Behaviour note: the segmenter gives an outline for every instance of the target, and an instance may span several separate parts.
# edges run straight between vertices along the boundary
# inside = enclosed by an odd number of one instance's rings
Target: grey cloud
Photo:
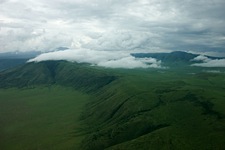
[[[225,4],[225,0],[201,0],[197,1],[191,0],[185,0],[181,1],[175,0],[141,0],[137,1],[127,0],[55,0],[50,1],[40,0],[26,0],[22,1],[16,0],[11,1],[0,1],[1,6],[0,15],[0,45],[1,43],[0,52],[19,50],[23,51],[36,50],[46,51],[51,50],[59,46],[64,46],[74,48],[84,48],[98,50],[115,50],[119,51],[124,50],[154,51],[171,50],[189,50],[199,52],[217,52],[224,53],[225,41],[225,18],[224,14]],[[46,33],[40,33],[41,29]],[[10,32],[14,33],[12,36]]]
[[[6,2],[8,0],[0,0],[0,4]]]
[[[207,62],[211,60],[207,57],[203,55],[200,55],[196,57],[192,60],[190,61],[194,61]]]
[[[103,34],[96,39],[89,43],[88,43],[83,47],[90,48],[100,50],[132,50],[139,49],[147,45],[149,46],[151,45],[149,45],[151,41],[150,38],[152,36],[147,33],[137,32],[137,33],[133,31],[112,31]]]

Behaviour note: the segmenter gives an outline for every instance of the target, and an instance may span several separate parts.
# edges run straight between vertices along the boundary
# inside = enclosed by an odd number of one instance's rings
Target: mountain
[[[13,106],[16,108],[14,109],[5,110],[2,117],[10,111],[18,111],[20,106],[23,113],[17,113],[16,118],[24,116],[30,108],[28,104],[32,103],[33,96],[26,97],[29,101],[25,103],[22,96],[25,93],[29,93],[31,89],[36,89],[39,94],[33,95],[42,98],[44,104],[39,106],[40,101],[38,99],[33,105],[35,111],[44,107],[48,110],[49,109],[48,113],[55,113],[56,118],[48,118],[48,115],[42,116],[45,120],[54,120],[61,117],[62,109],[65,113],[67,109],[63,107],[66,95],[62,93],[59,97],[59,101],[52,101],[58,104],[50,104],[51,97],[43,98],[44,93],[40,92],[40,90],[47,87],[50,89],[57,86],[64,87],[70,87],[83,93],[88,94],[90,98],[78,113],[80,122],[78,127],[74,127],[72,131],[67,131],[67,127],[73,125],[58,121],[54,124],[63,124],[63,130],[65,130],[65,135],[60,142],[56,141],[58,146],[65,146],[60,144],[61,142],[74,143],[70,140],[78,136],[82,136],[79,149],[90,150],[97,150],[106,149],[110,150],[121,149],[175,149],[214,149],[223,149],[225,141],[225,113],[224,96],[225,82],[223,73],[210,73],[199,70],[185,70],[181,72],[177,70],[164,69],[160,70],[146,69],[109,69],[93,66],[63,61],[46,61],[37,63],[28,63],[22,66],[0,72],[0,95],[5,98],[0,98],[1,108]],[[9,134],[8,126],[12,126],[10,123],[6,124],[5,119],[1,120],[0,114],[1,129],[6,127],[6,132],[0,131],[0,139]],[[193,55],[178,52],[178,53],[167,54],[175,60],[179,55],[190,60]],[[13,104],[10,98],[12,92],[22,98],[21,103],[16,98]],[[38,115],[31,116],[28,112],[26,128],[30,129],[29,120],[34,120]],[[35,144],[23,145],[23,141],[18,143],[31,150],[37,148]],[[39,143],[43,149],[52,147],[49,142]],[[50,121],[47,125],[44,121],[41,127],[35,127],[41,129],[45,129],[52,125]],[[12,141],[18,144],[17,141],[20,136],[24,136],[30,132],[14,137],[14,132],[12,132],[13,136],[16,140]],[[41,138],[37,135],[31,135],[37,141]],[[27,139],[30,143],[34,143],[32,139]],[[61,106],[55,110],[55,105]],[[66,105],[67,108],[71,110],[70,106]],[[170,57],[162,57],[166,60]],[[74,101],[78,98],[74,95]],[[17,128],[21,130],[27,131],[22,128]],[[76,101],[72,103],[76,106]],[[54,100],[58,98],[53,96]],[[52,94],[57,96],[57,93]],[[7,116],[9,118],[14,116]]]
[[[150,57],[154,58],[158,60],[161,60],[164,65],[172,66],[177,65],[175,66],[180,66],[189,65],[195,62],[190,61],[201,54],[194,54],[181,51],[173,51],[175,52],[167,53],[132,53],[131,55],[137,58],[146,58]],[[223,57],[219,57],[205,56],[211,59],[224,59]]]
[[[180,61],[184,62],[188,62],[192,59],[198,56],[199,55],[195,54],[179,51],[174,51],[176,52],[166,53],[137,53],[131,54],[135,57],[140,58],[150,57],[155,58],[162,61],[163,62],[178,62],[176,61],[180,62]]]
[[[168,66],[172,68],[183,67],[187,67],[196,62],[195,62],[191,60],[198,56],[199,56],[199,54],[195,54],[179,51],[174,51],[176,52],[166,53],[132,53],[131,55],[137,58],[147,58],[149,57],[154,58],[161,61],[163,66]],[[39,52],[22,52],[18,53],[14,52],[9,52],[11,53],[1,53],[0,56],[0,71],[15,67],[21,65],[25,64],[27,60],[28,60],[38,55],[38,54],[42,54]],[[219,57],[205,56],[211,59],[223,59],[225,58]],[[66,47],[60,47],[55,50],[64,50],[69,49]],[[200,63],[202,62],[200,61],[199,61]]]
[[[0,53],[0,59],[29,59],[35,57],[40,54],[42,53],[38,51],[24,52],[19,52],[15,51],[17,52],[10,52]]]

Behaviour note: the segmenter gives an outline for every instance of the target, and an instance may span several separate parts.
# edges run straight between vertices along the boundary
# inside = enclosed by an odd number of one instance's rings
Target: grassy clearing
[[[31,89],[17,89],[13,88],[9,89],[1,89],[0,92],[0,149],[4,150],[29,149],[42,149],[40,150],[49,149],[76,149],[83,137],[78,134],[79,130],[82,126],[79,122],[79,118],[82,108],[90,97],[85,94],[79,92],[72,89],[59,86],[53,86],[51,87],[38,87]]]

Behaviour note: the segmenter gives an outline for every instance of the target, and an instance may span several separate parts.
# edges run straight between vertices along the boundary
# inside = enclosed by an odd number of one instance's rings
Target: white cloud
[[[213,60],[210,60],[206,62],[202,63],[198,63],[191,65],[193,66],[208,67],[225,67],[225,59],[217,59]]]
[[[219,70],[206,70],[203,72],[214,73],[224,73]]]
[[[118,51],[101,51],[86,49],[67,49],[69,50],[60,51],[45,53],[40,55],[35,58],[29,60],[28,62],[37,62],[49,60],[63,60],[81,63],[91,63],[89,64],[110,68],[126,68],[130,69],[135,68],[161,68],[161,61],[157,61],[156,59],[152,58],[135,58],[128,53],[130,52]]]
[[[110,68],[126,68],[130,69],[135,68],[161,68],[161,62],[156,60],[157,59],[151,58],[147,58],[143,59],[139,58],[135,58],[133,56],[129,56],[119,59],[106,61],[100,62],[96,65]]]
[[[203,55],[200,55],[196,57],[191,61],[200,61],[203,63],[197,63],[191,65],[193,66],[208,67],[225,67],[225,59],[211,59]]]
[[[206,56],[202,55],[201,55],[198,56],[191,60],[192,61],[196,61],[207,62],[211,60]]]
[[[96,65],[110,68],[126,68],[130,69],[135,68],[148,68],[149,66],[141,61],[138,60],[131,56],[129,56],[119,59],[106,61],[100,62]]]

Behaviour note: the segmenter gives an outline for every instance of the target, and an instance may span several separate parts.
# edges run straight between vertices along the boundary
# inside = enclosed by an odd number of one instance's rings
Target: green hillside
[[[4,139],[0,144],[0,148],[11,149],[73,149],[96,150],[107,149],[111,150],[164,149],[204,149],[215,149],[222,150],[225,146],[225,78],[224,69],[218,68],[221,72],[215,72],[195,67],[184,67],[187,69],[107,69],[99,67],[90,66],[86,64],[71,63],[63,61],[49,61],[38,63],[29,63],[24,66],[10,70],[5,71],[0,73],[0,84],[1,88],[0,93],[1,110],[0,117],[1,126],[0,139]],[[40,121],[38,125],[34,126],[37,120]],[[59,116],[62,120],[57,120]]]

